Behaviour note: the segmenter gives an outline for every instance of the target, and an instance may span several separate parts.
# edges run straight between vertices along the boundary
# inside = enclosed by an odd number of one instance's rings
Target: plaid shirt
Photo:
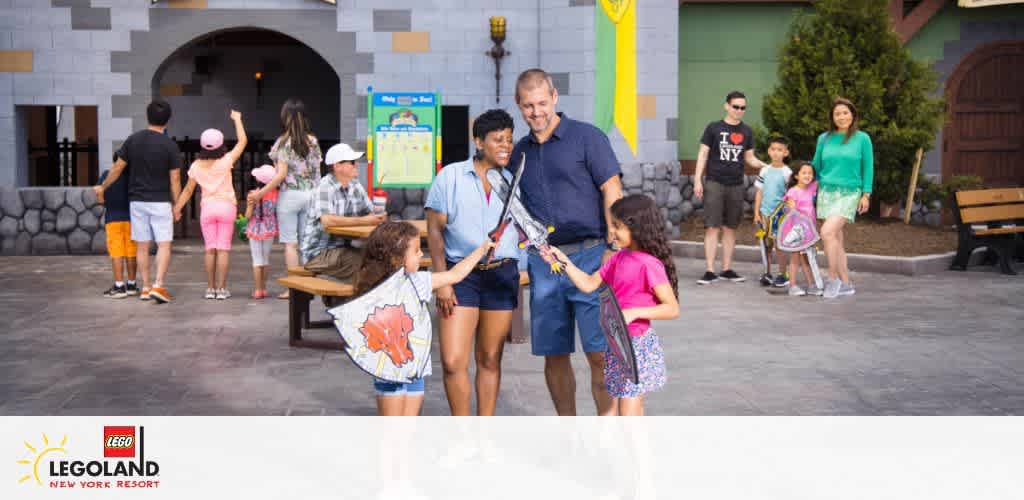
[[[332,174],[327,174],[321,178],[315,193],[311,199],[300,249],[305,262],[326,249],[344,246],[347,239],[329,234],[325,231],[321,222],[321,215],[335,215],[349,217],[363,216],[371,213],[371,201],[364,187],[355,179],[349,182],[348,186],[343,187]]]

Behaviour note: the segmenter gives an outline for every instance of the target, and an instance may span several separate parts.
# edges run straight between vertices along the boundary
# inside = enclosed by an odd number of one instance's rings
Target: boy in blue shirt
[[[769,141],[768,154],[771,161],[770,165],[761,168],[755,183],[758,190],[755,198],[754,209],[754,225],[768,232],[775,232],[775,221],[771,220],[776,207],[781,203],[787,189],[787,184],[792,174],[791,170],[784,162],[789,155],[787,138],[776,136]],[[760,281],[763,286],[785,287],[790,284],[784,270],[785,262],[779,251],[779,274],[773,278],[770,272],[771,268],[771,253],[766,251],[765,256],[767,265],[764,273],[761,277]]]
[[[111,184],[100,201],[105,207],[104,219],[108,254],[111,259],[114,278],[114,285],[103,293],[104,297],[119,299],[139,294],[136,282],[137,262],[136,256],[137,246],[131,239],[128,188],[128,176],[121,176]],[[104,171],[99,180],[101,184],[106,178],[109,171]],[[124,281],[124,271],[127,271],[128,279]]]

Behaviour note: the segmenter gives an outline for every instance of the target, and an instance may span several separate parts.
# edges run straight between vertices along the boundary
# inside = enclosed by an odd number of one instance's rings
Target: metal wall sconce
[[[506,55],[510,55],[510,51],[505,50],[502,45],[506,37],[506,21],[504,16],[493,16],[489,18],[490,26],[490,38],[494,42],[494,46],[485,54],[494,59],[495,65],[496,95],[496,103],[500,103],[500,82],[501,78],[500,65],[501,61]]]

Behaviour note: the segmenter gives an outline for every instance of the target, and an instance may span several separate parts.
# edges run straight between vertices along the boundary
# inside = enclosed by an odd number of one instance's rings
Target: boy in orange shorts
[[[131,238],[129,205],[127,176],[121,176],[106,190],[100,202],[105,205],[105,228],[108,253],[111,259],[114,278],[114,285],[103,293],[105,297],[119,299],[139,294],[136,282],[137,263],[136,254],[137,249],[136,244]],[[99,179],[101,184],[109,172],[104,172]],[[127,271],[127,281],[123,280]]]

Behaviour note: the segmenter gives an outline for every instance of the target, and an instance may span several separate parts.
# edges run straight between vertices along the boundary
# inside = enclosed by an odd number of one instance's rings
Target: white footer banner
[[[0,417],[0,448],[3,462],[0,493],[2,499],[96,498],[336,499],[645,499],[771,498],[790,499],[1020,499],[1024,474],[1024,422],[1019,418],[952,417],[738,418],[693,417],[609,418],[501,417],[497,418],[237,417]]]

